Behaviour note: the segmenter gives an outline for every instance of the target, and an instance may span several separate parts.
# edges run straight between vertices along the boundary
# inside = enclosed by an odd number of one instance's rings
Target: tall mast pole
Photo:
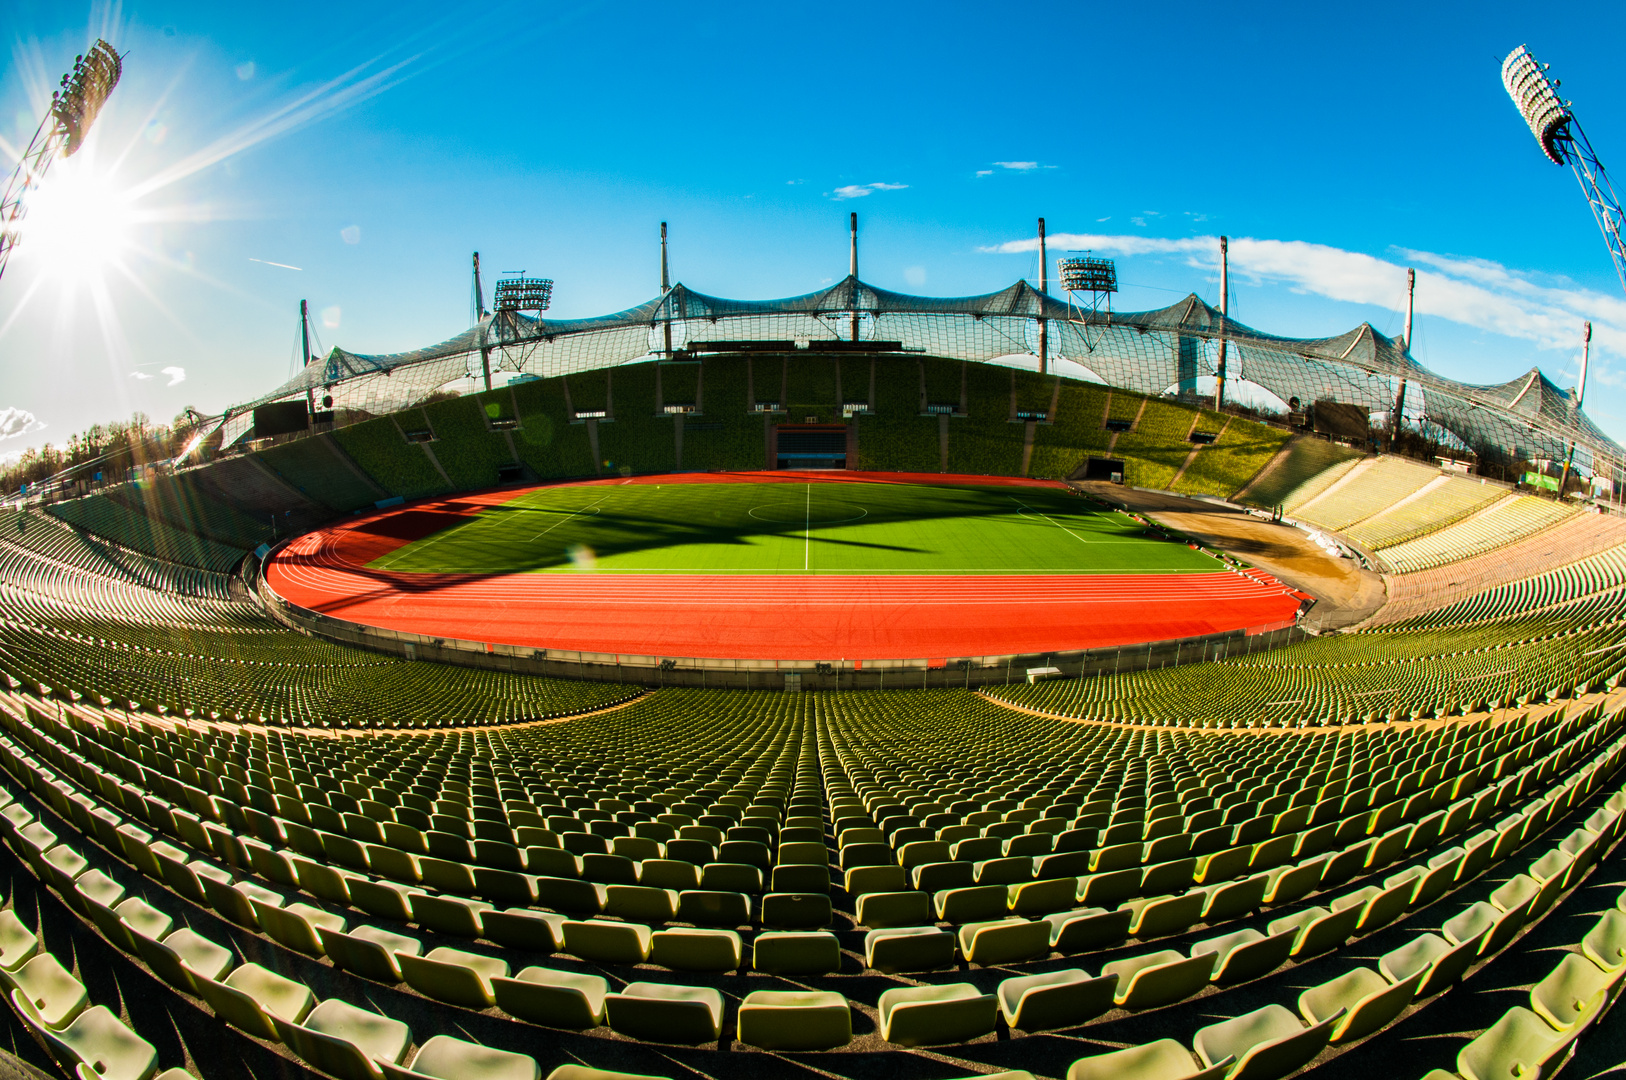
[[[857,212],[850,212],[850,234],[849,275],[852,285],[851,340],[856,343],[859,338],[858,277]]]
[[[474,251],[472,260],[475,316],[475,323],[478,328],[486,315],[481,279],[479,253]],[[484,388],[488,393],[492,388],[489,354],[485,329],[480,327],[480,351]]]
[[[1220,240],[1221,274],[1220,285],[1220,304],[1221,326],[1218,347],[1217,373],[1215,400],[1215,410],[1222,409],[1224,402],[1224,390],[1227,373],[1227,361],[1228,345],[1225,324],[1228,313],[1228,237],[1221,235]]]
[[[1415,290],[1416,277],[1414,268],[1407,268],[1408,281],[1407,302],[1402,343],[1403,355],[1410,356],[1413,336]],[[1393,449],[1395,438],[1402,420],[1407,384],[1407,378],[1403,375],[1399,382],[1398,391],[1389,427],[1389,450]]]
[[[300,321],[302,354],[301,373],[310,363],[312,359],[309,340],[308,305],[306,299],[301,299],[300,304]],[[308,415],[313,415],[315,411],[313,388],[307,383],[307,397]]]
[[[662,308],[663,314],[664,355],[670,360],[672,353],[672,334],[670,305],[664,301],[670,290],[669,280],[667,223],[663,221],[660,228],[661,246],[660,273],[660,287],[663,300]]]
[[[1580,365],[1578,384],[1574,394],[1573,405],[1578,414],[1584,400],[1592,330],[1591,322],[1587,320],[1584,324],[1583,339],[1583,351]],[[1569,446],[1562,471],[1559,488],[1559,496],[1562,500],[1573,459],[1576,443],[1572,440]]]
[[[1039,371],[1041,375],[1048,373],[1048,325],[1044,315],[1043,302],[1048,293],[1048,284],[1045,218],[1039,217],[1038,222],[1040,314],[1038,327],[1039,335]]]

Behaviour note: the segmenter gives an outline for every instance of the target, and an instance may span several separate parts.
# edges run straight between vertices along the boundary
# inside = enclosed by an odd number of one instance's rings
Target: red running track
[[[1256,632],[1291,625],[1303,595],[1261,571],[1198,574],[921,576],[847,575],[563,574],[441,575],[370,570],[367,564],[388,552],[519,494],[513,490],[414,504],[301,536],[274,555],[267,568],[267,583],[277,594],[299,606],[352,622],[423,635],[538,648],[623,655],[806,661],[908,659],[1034,654],[1150,642],[1241,629]],[[990,484],[987,477],[773,473],[731,477],[706,474],[649,478],[649,482],[807,481]]]

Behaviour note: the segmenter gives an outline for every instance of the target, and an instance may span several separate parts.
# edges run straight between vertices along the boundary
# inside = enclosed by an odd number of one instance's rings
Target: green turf
[[[831,483],[684,483],[680,484],[568,485],[537,489],[395,550],[370,564],[377,569],[432,573],[498,573],[585,569],[628,572],[773,573],[1023,573],[1212,572],[1220,564],[1182,544],[1149,537],[1134,521],[1061,489],[1004,486],[974,487]]]

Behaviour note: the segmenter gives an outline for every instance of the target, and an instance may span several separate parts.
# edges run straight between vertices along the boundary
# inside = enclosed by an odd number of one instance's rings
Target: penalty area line
[[[552,525],[533,536],[527,543],[532,543],[572,518],[602,505],[605,500],[601,500],[589,506],[581,508],[561,518]]]
[[[1092,543],[1072,531],[1050,517],[1011,496],[1007,496],[1020,507],[1032,513],[1072,536],[1080,542],[1087,544]]]

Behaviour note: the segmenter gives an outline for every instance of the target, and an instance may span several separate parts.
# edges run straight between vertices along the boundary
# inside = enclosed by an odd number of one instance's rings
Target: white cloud
[[[1566,280],[1514,269],[1489,260],[1396,249],[1401,262],[1305,241],[1232,237],[1229,241],[1230,269],[1241,277],[1335,300],[1393,309],[1404,300],[1407,264],[1417,265],[1416,312],[1530,343],[1544,350],[1576,351],[1582,319],[1594,323],[1594,360],[1601,351],[1626,359],[1626,299],[1575,286]],[[1191,266],[1206,271],[1218,270],[1218,238],[1209,236],[1173,239],[1131,235],[1051,234],[1051,247],[1120,256],[1180,256]],[[1027,253],[1037,250],[1037,238],[1026,238],[984,248],[989,253]],[[1595,362],[1591,375],[1606,386],[1622,377]]]
[[[324,327],[331,329],[337,329],[340,325],[342,312],[340,306],[333,305],[326,308],[321,312],[321,316]]]
[[[142,371],[134,371],[129,374],[130,378],[140,381],[144,381],[154,378],[152,374]]]
[[[1008,170],[1017,171],[1030,171],[1039,168],[1039,163],[1035,161],[997,161],[992,163],[997,167]]]
[[[361,230],[359,225],[350,225],[340,230],[341,239],[347,244],[352,245],[359,244],[361,237]]]
[[[985,177],[993,175],[993,170],[989,169],[977,170],[974,176],[981,177]]]
[[[891,191],[907,189],[909,185],[896,183],[876,182],[862,185],[847,185],[836,189],[830,196],[839,201],[867,196],[876,191]]]
[[[235,67],[235,73],[241,81],[249,81],[254,77],[256,70],[256,64],[252,61],[248,61]]]
[[[905,269],[903,275],[905,282],[912,287],[918,288],[925,285],[927,277],[926,269],[921,266],[912,266]]]
[[[186,381],[186,372],[183,367],[175,366],[169,366],[161,369],[161,373],[170,377],[170,381],[165,385],[172,387]]]
[[[41,422],[29,411],[13,407],[7,407],[0,411],[0,439],[8,439],[21,436],[44,428],[45,424]]]

